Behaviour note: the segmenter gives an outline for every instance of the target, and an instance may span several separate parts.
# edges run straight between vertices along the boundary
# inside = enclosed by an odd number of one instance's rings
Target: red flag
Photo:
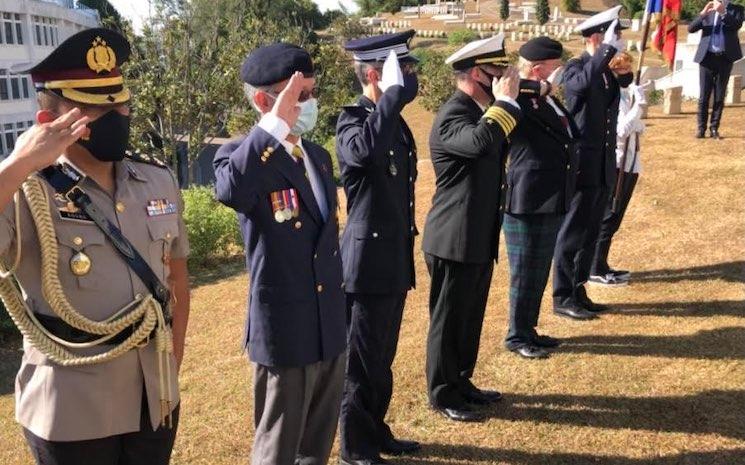
[[[677,43],[677,34],[682,3],[682,0],[661,0],[661,12],[658,13],[654,11],[654,6],[650,7],[653,9],[651,17],[652,25],[656,25],[656,30],[652,38],[652,47],[656,50],[661,53],[670,70],[672,70],[674,65],[676,45]],[[660,0],[656,2],[650,2],[659,4]]]

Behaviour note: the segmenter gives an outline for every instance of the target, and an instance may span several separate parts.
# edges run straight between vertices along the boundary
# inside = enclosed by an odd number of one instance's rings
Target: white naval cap
[[[584,21],[575,27],[575,31],[580,32],[584,37],[588,37],[595,33],[604,33],[615,19],[619,21],[617,29],[627,29],[628,25],[619,16],[620,12],[623,6],[619,5],[594,15]]]
[[[504,34],[498,34],[498,35],[488,38],[471,42],[461,48],[448,57],[445,61],[446,64],[450,64],[455,70],[461,71],[475,66],[481,64],[508,64],[508,60],[504,46]]]

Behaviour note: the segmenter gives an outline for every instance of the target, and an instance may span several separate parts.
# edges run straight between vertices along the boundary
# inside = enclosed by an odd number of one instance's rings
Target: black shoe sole
[[[575,321],[590,321],[598,318],[597,315],[593,314],[592,316],[586,317],[577,317],[573,316],[563,313],[555,311],[553,313],[558,316]]]

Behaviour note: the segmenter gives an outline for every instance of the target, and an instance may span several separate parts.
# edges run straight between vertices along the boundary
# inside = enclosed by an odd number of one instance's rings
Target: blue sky
[[[132,20],[137,30],[144,19],[149,15],[149,4],[148,0],[109,0],[112,5],[124,16]],[[342,3],[346,8],[355,9],[355,4],[353,0],[312,0],[318,4],[321,11],[338,8],[338,4]]]

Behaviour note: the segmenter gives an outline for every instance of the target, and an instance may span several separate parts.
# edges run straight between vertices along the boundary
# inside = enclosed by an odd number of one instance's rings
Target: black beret
[[[294,72],[298,71],[303,73],[306,77],[311,77],[315,74],[310,54],[299,46],[286,43],[276,43],[270,45],[259,47],[248,55],[244,61],[240,75],[243,82],[253,86],[265,86],[274,84],[290,78]]]
[[[534,62],[561,58],[563,49],[562,44],[557,41],[545,36],[541,36],[530,40],[524,44],[519,49],[519,55],[526,60]]]

